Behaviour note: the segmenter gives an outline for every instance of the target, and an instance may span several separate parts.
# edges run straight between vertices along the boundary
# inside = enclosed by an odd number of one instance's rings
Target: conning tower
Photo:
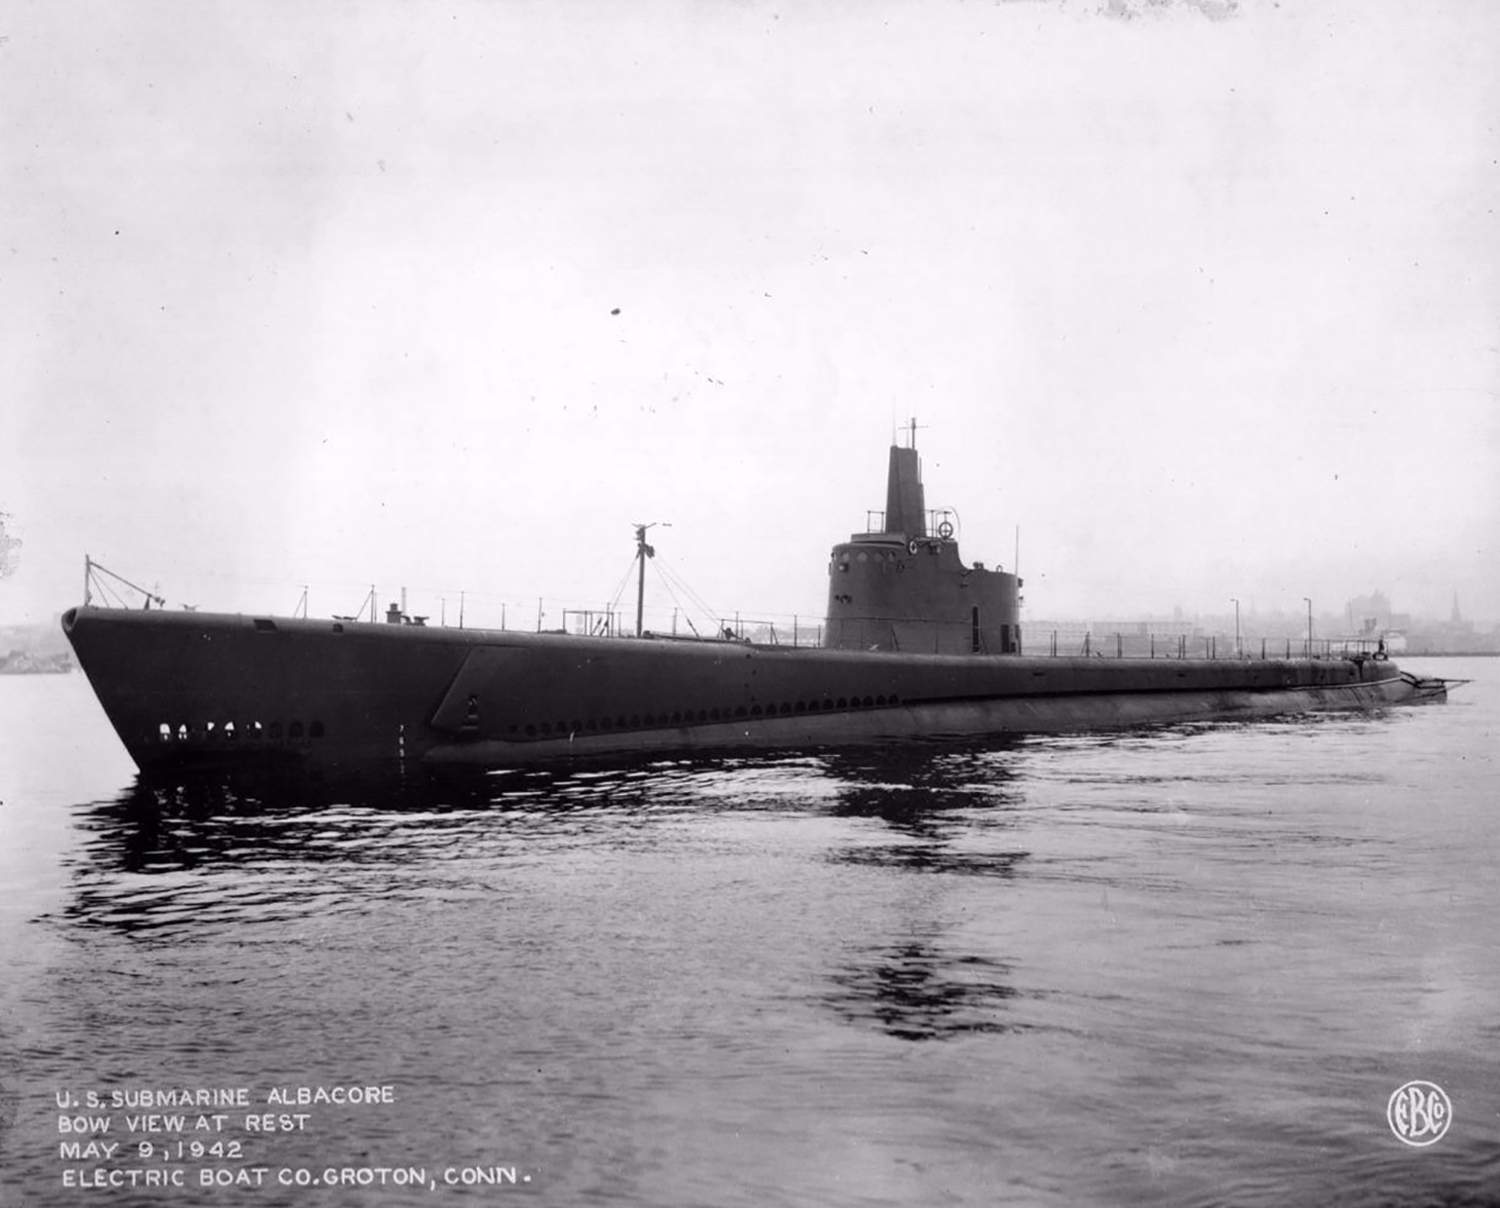
[[[987,570],[981,562],[966,567],[960,558],[953,525],[944,512],[936,526],[929,527],[913,426],[911,447],[890,447],[886,508],[879,528],[856,534],[832,549],[825,644],[831,648],[950,654],[1020,654],[1019,577],[1001,570]]]

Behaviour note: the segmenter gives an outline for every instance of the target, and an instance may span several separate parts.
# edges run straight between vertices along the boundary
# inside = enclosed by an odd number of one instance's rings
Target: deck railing
[[[779,619],[745,618],[736,614],[732,617],[718,618],[715,636],[724,639],[771,645],[785,645],[795,647],[821,647],[823,638],[823,624],[811,623],[796,614]]]
[[[1048,634],[1046,651],[1031,651],[1057,657],[1145,658],[1231,660],[1304,659],[1337,659],[1385,654],[1384,645],[1377,639],[1350,638],[1241,637],[1237,644],[1233,635],[1213,634],[1151,634],[1086,631],[1082,634],[1053,630]],[[1037,634],[1033,631],[1029,636],[1035,641]]]
[[[263,600],[261,614],[412,624],[554,633],[613,638],[632,635],[619,609],[612,606],[582,607],[535,597],[519,600],[488,593],[430,589],[413,591],[411,611],[406,611],[407,591],[383,592],[371,585],[359,589],[365,596],[355,613],[324,612],[327,604],[348,606],[357,590],[349,585],[317,593],[309,606],[310,588],[302,585],[292,611]],[[1147,621],[1130,630],[1022,626],[1022,652],[1060,657],[1215,659],[1343,658],[1386,654],[1379,637],[1313,638],[1282,635],[1240,635],[1193,632],[1149,632]],[[827,634],[820,614],[734,614],[692,620],[680,609],[648,609],[644,629],[655,637],[671,636],[797,647],[822,647]],[[128,608],[195,608],[163,597],[85,558],[85,600],[97,606]],[[868,632],[869,642],[889,648],[893,623],[906,618],[864,617],[839,619],[846,637],[852,624]],[[960,643],[971,630],[970,621],[955,621],[949,626],[932,622],[933,635],[951,628]],[[257,609],[237,603],[222,609],[252,615]],[[233,599],[242,593],[232,589],[225,592]],[[207,604],[204,611],[222,611]],[[384,613],[377,607],[389,600]]]

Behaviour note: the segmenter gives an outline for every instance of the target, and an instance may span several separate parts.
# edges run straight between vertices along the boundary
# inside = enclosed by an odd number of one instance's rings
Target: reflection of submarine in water
[[[891,447],[884,524],[833,547],[824,645],[814,648],[711,638],[583,636],[365,622],[83,606],[67,610],[62,625],[112,724],[139,767],[257,762],[282,758],[322,765],[414,760],[498,767],[578,757],[884,742],[910,738],[1074,731],[1186,720],[1249,717],[1311,710],[1368,709],[1443,696],[1443,680],[1419,680],[1384,659],[1111,659],[1021,654],[1018,577],[962,562],[950,524],[929,528],[915,447]]]

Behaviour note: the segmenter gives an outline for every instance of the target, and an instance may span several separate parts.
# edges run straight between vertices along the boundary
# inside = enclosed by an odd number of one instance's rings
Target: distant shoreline
[[[76,665],[68,654],[36,655],[21,653],[0,658],[0,675],[66,674],[75,670]]]

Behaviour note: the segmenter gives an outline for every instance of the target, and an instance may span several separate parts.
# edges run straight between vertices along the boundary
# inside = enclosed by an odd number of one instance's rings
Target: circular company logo
[[[1429,1146],[1441,1139],[1448,1129],[1452,1118],[1452,1107],[1449,1098],[1440,1086],[1429,1081],[1414,1080],[1403,1085],[1392,1094],[1388,1102],[1387,1117],[1391,1130],[1403,1143],[1416,1147]]]

